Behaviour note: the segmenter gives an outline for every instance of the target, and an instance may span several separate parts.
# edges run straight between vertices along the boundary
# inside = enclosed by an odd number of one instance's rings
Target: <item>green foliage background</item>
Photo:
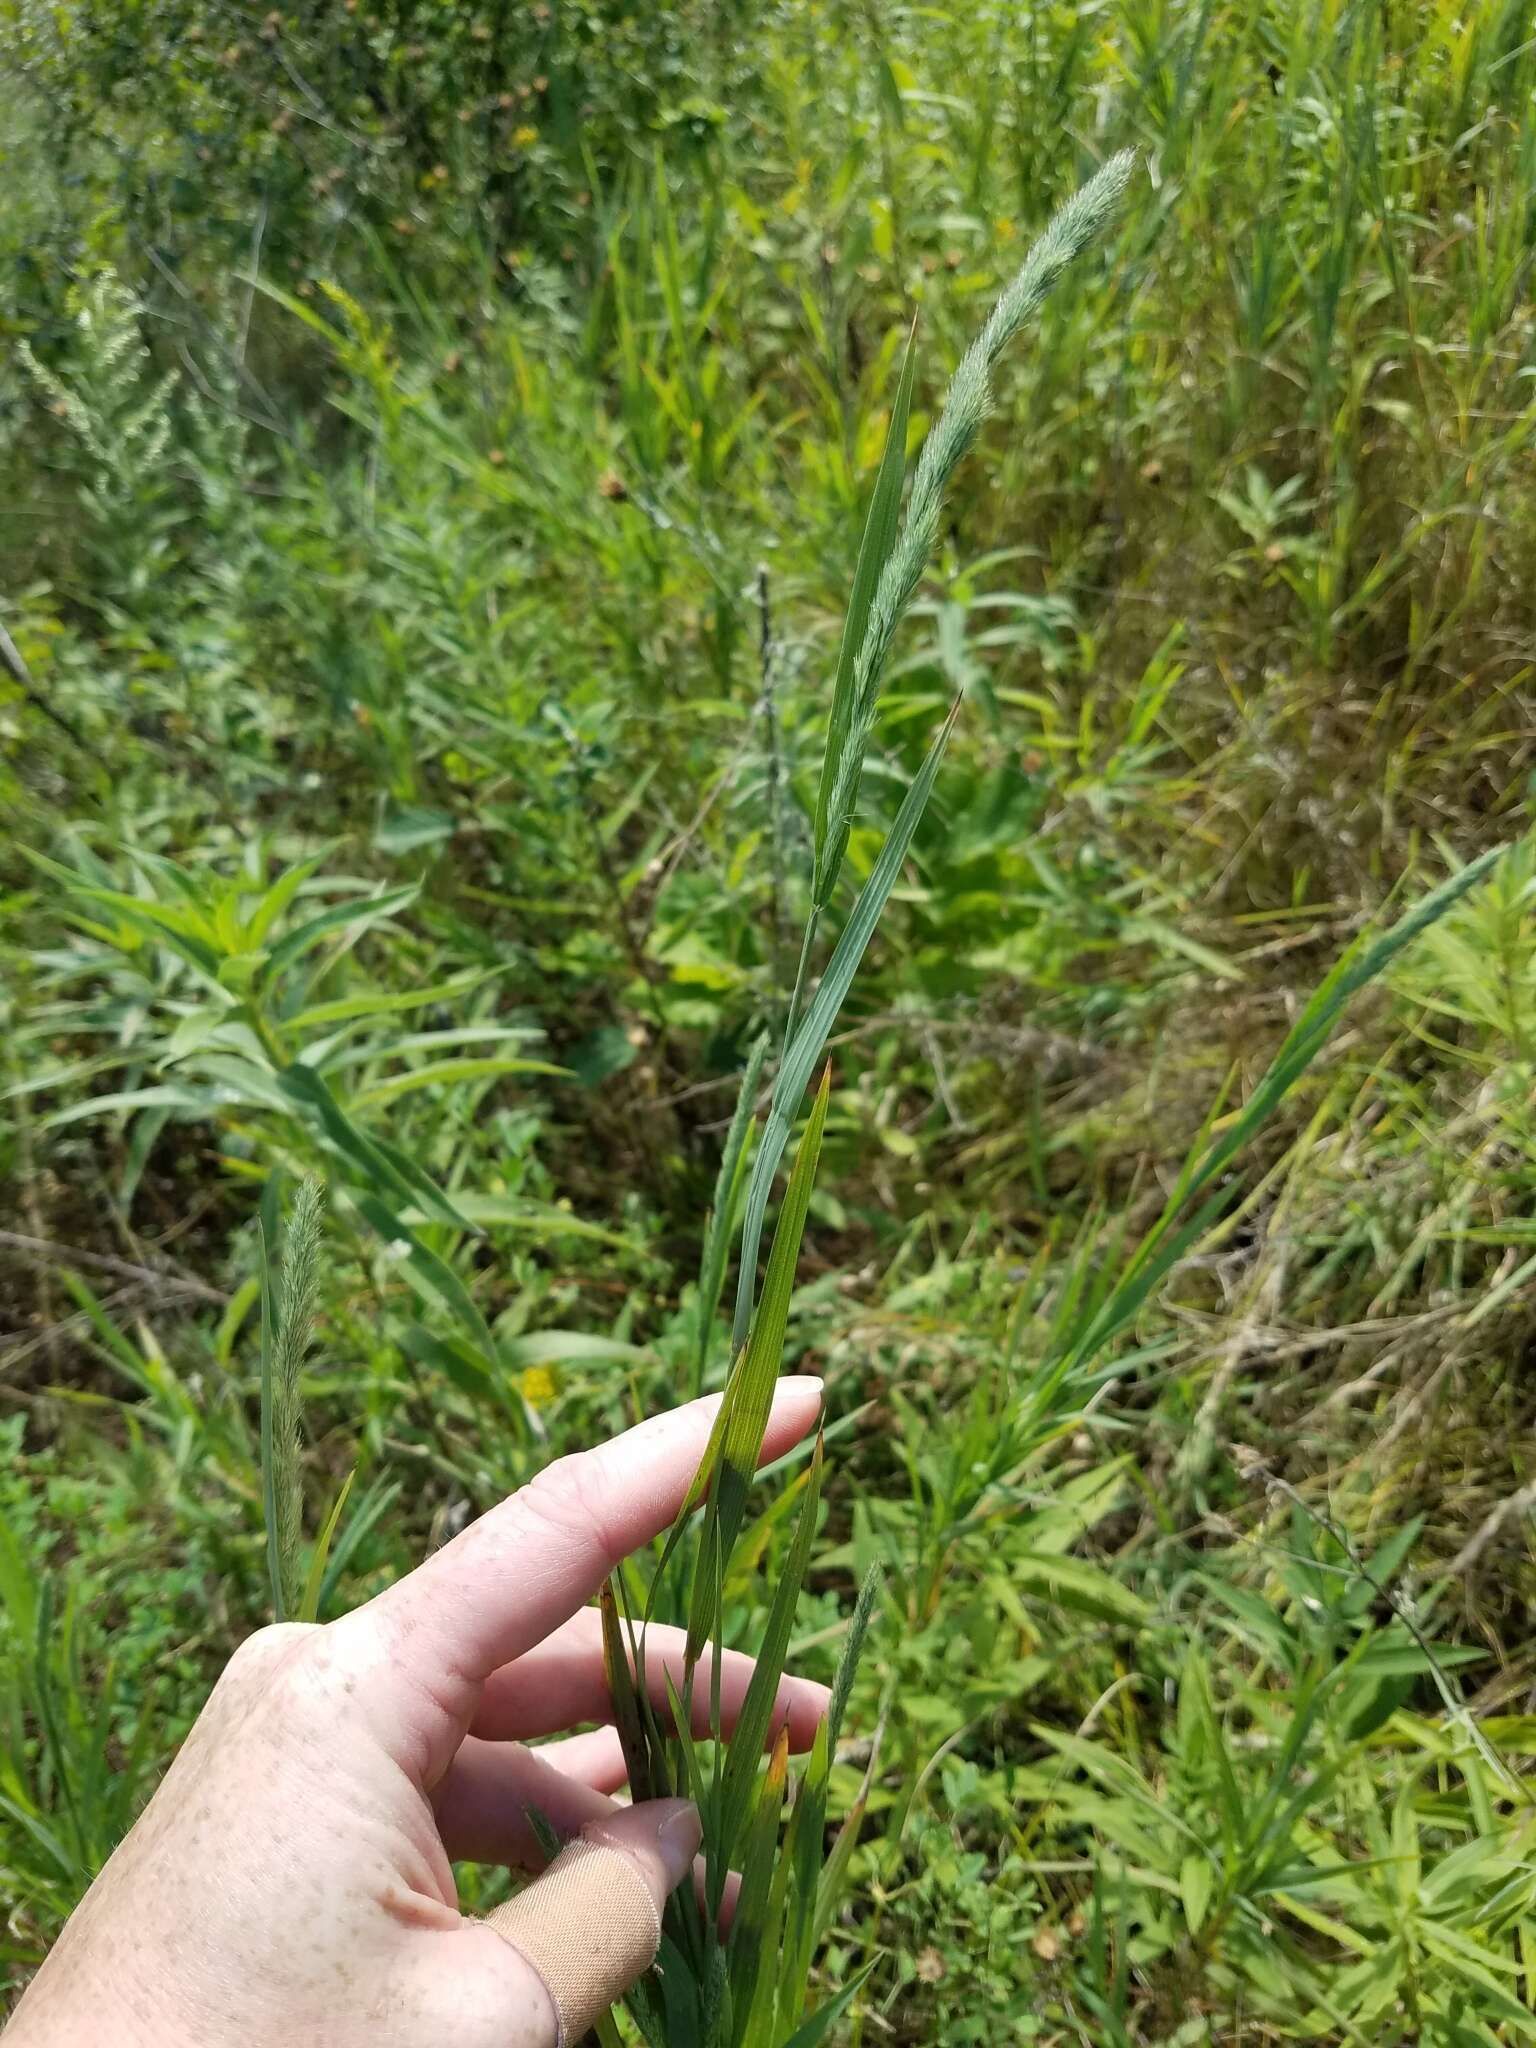
[[[307,6],[0,1],[0,615],[15,656],[0,673],[0,1224],[0,1882],[12,1904],[0,1950],[18,1986],[145,1795],[233,1642],[265,1616],[257,1295],[259,1194],[273,1167],[320,1175],[330,1193],[314,1346],[301,1366],[310,1537],[353,1475],[319,1611],[357,1601],[548,1458],[721,1377],[726,1344],[699,1316],[699,1246],[740,1070],[793,984],[838,630],[915,310],[914,448],[953,365],[1052,206],[1121,145],[1144,159],[1124,220],[999,367],[995,409],[948,502],[935,565],[896,646],[829,941],[952,698],[964,706],[911,860],[843,1013],[789,1349],[829,1390],[821,1524],[792,1656],[828,1676],[865,1567],[888,1573],[831,1787],[840,1849],[816,1978],[824,1995],[874,1965],[841,2025],[857,2043],[1513,2043],[1536,2038],[1536,1878],[1525,1762],[1533,1747],[1536,860],[1531,833],[1536,23],[1520,0],[1202,0],[1033,5]],[[1394,966],[1223,1179],[1208,1225],[1066,1405],[1039,1392],[1056,1340],[1159,1212],[1215,1101],[1218,1139],[1332,961],[1368,926],[1501,841],[1513,850]],[[754,1642],[793,1529],[790,1491],[727,1590],[727,1633]],[[470,1904],[506,1880],[466,1870]]]

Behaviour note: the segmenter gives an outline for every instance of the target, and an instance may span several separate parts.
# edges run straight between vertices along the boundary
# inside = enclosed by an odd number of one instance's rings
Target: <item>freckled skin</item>
[[[7,2042],[161,2044],[285,2042],[414,2042],[451,2021],[459,2041],[507,2039],[500,2015],[510,2000],[538,2020],[515,1954],[460,1919],[448,1861],[421,1796],[382,1749],[367,1738],[336,1742],[346,1690],[320,1630],[278,1629],[257,1636],[239,1652],[140,1823],[113,1856],[20,2008]],[[433,1968],[433,1948],[450,1943],[464,1953]],[[74,2017],[92,2011],[88,2032]]]
[[[697,1818],[674,1802],[620,1809],[607,1797],[623,1780],[612,1729],[531,1752],[520,1739],[609,1716],[599,1637],[587,1602],[616,1560],[670,1522],[703,1451],[716,1403],[706,1400],[657,1419],[582,1457],[562,1461],[368,1606],[326,1628],[291,1625],[262,1630],[237,1651],[144,1815],[108,1862],[24,1996],[5,2034],[5,2048],[390,2048],[554,2048],[557,2018],[543,1981],[507,1939],[459,1913],[451,1858],[537,1864],[527,1809],[535,1805],[563,1833],[599,1833],[631,1857],[658,1905],[687,1870],[697,1844]],[[782,1381],[763,1449],[775,1457],[809,1427],[818,1406],[813,1381]],[[807,1747],[827,1700],[823,1688],[787,1678],[777,1714],[797,1747]],[[721,1664],[726,1710],[745,1693],[748,1662]],[[582,1925],[568,1938],[603,1955],[604,1927]],[[679,1652],[668,1639],[657,1643],[657,1667]]]

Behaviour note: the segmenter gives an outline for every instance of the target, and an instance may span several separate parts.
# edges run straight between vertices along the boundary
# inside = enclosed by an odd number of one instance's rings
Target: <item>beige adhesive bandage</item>
[[[621,1994],[654,1961],[662,1930],[651,1890],[632,1858],[607,1843],[579,1838],[563,1849],[533,1886],[488,1915],[487,1924],[519,1951],[545,1984],[557,2017],[557,2048],[572,2048]]]

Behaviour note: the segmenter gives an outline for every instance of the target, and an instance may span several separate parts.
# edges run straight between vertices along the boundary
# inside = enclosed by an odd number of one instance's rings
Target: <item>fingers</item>
[[[530,1808],[541,1815],[562,1842],[625,1811],[605,1794],[621,1789],[627,1775],[615,1731],[604,1729],[531,1751],[515,1743],[491,1743],[467,1737],[434,1796],[434,1813],[446,1853],[452,1859],[539,1870],[547,1855],[530,1819]],[[718,1921],[723,1935],[732,1923],[740,1881],[733,1871],[727,1877]],[[697,1898],[703,1910],[706,1895],[701,1862],[696,1871]]]
[[[719,1403],[715,1395],[649,1420],[600,1447],[558,1461],[389,1590],[336,1628],[366,1631],[385,1653],[404,1724],[400,1732],[428,1774],[441,1767],[474,1712],[482,1683],[539,1643],[592,1598],[615,1563],[672,1523],[700,1462]],[[778,1381],[760,1456],[777,1457],[810,1429],[820,1409],[820,1386],[813,1378],[791,1377]]]
[[[551,2044],[576,2042],[653,1961],[659,1944],[662,1912],[668,1895],[690,1869],[701,1838],[700,1815],[689,1800],[662,1800],[619,1811],[591,1827],[555,1859],[548,1871],[508,1904],[491,1913],[486,1924],[514,1948],[543,1984],[555,2017]]]
[[[613,1710],[603,1664],[601,1618],[595,1609],[584,1609],[516,1663],[494,1673],[487,1682],[470,1727],[474,1734],[488,1739],[523,1740],[557,1732],[583,1722],[610,1718]],[[769,1741],[786,1725],[793,1750],[809,1749],[830,1702],[830,1690],[814,1682],[786,1674],[777,1690]],[[671,1722],[667,1676],[682,1695],[686,1634],[673,1628],[652,1624],[643,1635],[646,1690],[656,1711]],[[734,1730],[754,1669],[752,1658],[728,1650],[721,1660],[720,1697],[722,1732],[729,1736]],[[701,1739],[711,1733],[712,1657],[705,1657],[697,1667],[691,1709],[692,1733]]]
[[[650,1962],[656,1952],[665,1897],[687,1871],[701,1838],[697,1813],[688,1802],[669,1799],[611,1813],[559,1856],[546,1874],[484,1921],[468,1919],[401,1952],[378,2010],[406,2016],[407,2029],[389,2039],[451,2041],[459,2048],[572,2048]]]
[[[618,1777],[606,1788],[585,1780],[581,1769],[570,1769],[520,1745],[489,1743],[468,1737],[436,1790],[433,1803],[439,1831],[449,1858],[538,1869],[546,1857],[528,1817],[530,1807],[542,1815],[563,1841],[618,1810],[604,1790],[618,1790],[624,1781],[622,1754],[618,1758]],[[595,1766],[607,1762],[611,1776],[612,1757],[591,1759]],[[553,1745],[553,1754],[568,1750],[568,1744]],[[580,1766],[579,1753],[563,1760]]]
[[[599,1792],[611,1794],[620,1791],[627,1782],[627,1767],[617,1730],[608,1726],[539,1745],[539,1758],[568,1777]]]

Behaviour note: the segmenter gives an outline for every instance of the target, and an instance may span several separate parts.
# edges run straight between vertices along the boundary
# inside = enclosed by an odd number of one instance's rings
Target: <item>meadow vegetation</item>
[[[838,1736],[810,1758],[776,1850],[785,1761],[718,1766],[712,1819],[839,2042],[1507,2045],[1536,2039],[1535,1325],[1536,843],[1531,823],[1536,569],[1536,29],[1522,0],[1119,0],[910,8],[869,1],[291,6],[0,3],[0,1189],[0,1958],[19,1986],[151,1788],[233,1644],[272,1613],[340,1613],[554,1456],[701,1389],[784,1363],[825,1378],[825,1443],[739,1503],[727,1447],[686,1578],[642,1564],[613,1590],[610,1635],[643,1607],[828,1678],[869,1623]],[[1051,212],[1123,148],[1137,157],[1120,209],[991,368],[990,407],[930,520],[919,468],[950,379]],[[903,456],[920,576],[866,660],[865,521],[895,553]],[[735,2045],[789,2041],[803,2012],[734,1950]],[[709,1776],[709,1748],[628,1726],[646,1771]],[[501,1897],[505,1872],[465,1868],[466,1903]]]

